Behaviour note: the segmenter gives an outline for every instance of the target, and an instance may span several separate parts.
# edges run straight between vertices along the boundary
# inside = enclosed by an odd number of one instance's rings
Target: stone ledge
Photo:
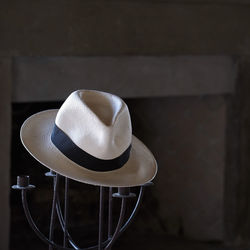
[[[230,57],[224,56],[181,56],[177,57],[18,57],[14,59],[14,74],[15,76],[13,94],[13,101],[17,102],[36,101],[62,100],[71,92],[76,89],[96,89],[111,92],[124,97],[149,97],[172,96],[203,95],[212,95],[233,93],[237,74],[237,62]]]

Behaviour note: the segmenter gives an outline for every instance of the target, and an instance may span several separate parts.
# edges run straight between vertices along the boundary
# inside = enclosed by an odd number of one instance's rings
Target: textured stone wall
[[[58,56],[67,55],[139,55],[147,55],[206,54],[250,55],[250,33],[248,26],[250,19],[250,8],[249,1],[215,0],[204,1],[198,0],[141,0],[137,1],[127,0],[114,1],[108,0],[83,1],[79,0],[69,1],[65,0],[39,1],[26,0],[21,2],[17,0],[8,1],[3,0],[0,11],[0,55],[11,56],[35,56],[54,55]]]
[[[0,57],[0,122],[0,150],[0,158],[1,162],[0,167],[0,220],[1,224],[0,229],[0,249],[8,249],[8,245],[9,225],[10,209],[9,205],[10,175],[10,148],[11,126],[11,108],[10,104],[11,96],[11,59],[7,58]]]
[[[135,100],[132,103],[132,117],[135,123],[134,129],[136,134],[151,148],[158,160],[159,167],[159,171],[155,181],[156,186],[152,188],[151,193],[157,204],[154,208],[152,205],[152,212],[161,224],[161,229],[167,233],[178,236],[181,234],[188,238],[203,240],[220,240],[224,239],[224,185],[225,157],[226,153],[225,142],[226,138],[227,108],[225,97],[221,96],[212,96],[208,97],[185,97],[165,98],[144,100],[139,102]],[[152,227],[151,230],[157,234],[158,227]],[[147,223],[144,222],[143,227],[147,228]],[[148,225],[154,225],[152,222]]]
[[[67,0],[41,1],[10,1],[2,0],[0,11],[0,57],[7,57],[0,66],[1,88],[9,90],[2,93],[3,97],[1,103],[1,121],[8,121],[10,106],[10,72],[14,72],[16,68],[16,62],[24,60],[21,56],[41,56],[46,57],[61,56],[160,56],[193,55],[197,56],[212,55],[227,55],[239,63],[236,93],[225,96],[215,97],[215,104],[220,100],[220,105],[213,111],[218,115],[216,119],[219,136],[225,137],[225,148],[218,152],[225,156],[223,163],[219,164],[218,172],[225,171],[225,181],[216,176],[217,183],[214,187],[223,189],[225,194],[224,207],[220,201],[214,203],[213,209],[217,208],[216,204],[224,208],[224,215],[218,210],[214,217],[224,216],[224,238],[238,243],[245,242],[249,239],[249,202],[248,195],[250,191],[249,176],[249,105],[250,39],[249,25],[250,21],[250,0],[213,0],[209,1],[195,0],[149,0],[93,1]],[[198,220],[190,207],[184,207],[182,211],[186,213],[186,220],[179,219],[180,210],[170,221],[170,209],[162,211],[166,220],[170,222],[167,227],[171,232],[184,231],[189,236],[200,234],[200,239],[204,239],[207,232],[210,240],[213,227],[217,229],[221,238],[222,225],[216,226],[216,221],[209,221],[203,201],[198,201],[199,194],[203,194],[201,190],[193,190],[192,182],[183,173],[182,177],[185,181],[183,188],[188,187],[181,197],[177,197],[178,202],[182,207],[184,200],[184,194],[195,199],[189,204],[201,206],[201,222],[211,222],[208,231],[199,230],[196,224],[192,224],[193,220]],[[0,196],[5,197],[1,205],[3,219],[0,217],[4,230],[1,236],[0,242],[4,245],[3,250],[7,249],[8,207],[8,193],[6,187]],[[1,157],[8,167],[8,158],[9,140],[4,140],[1,152],[6,152]],[[175,168],[167,184],[176,188],[177,192],[181,193],[176,183]],[[8,172],[2,167],[0,184],[8,185]],[[203,101],[199,101],[204,110],[197,113],[207,118],[211,115]],[[211,195],[214,191],[209,182],[204,194]],[[190,141],[187,137],[187,142],[172,145],[179,150]],[[195,168],[196,158],[188,158]],[[180,124],[177,122],[172,129],[178,131]],[[14,84],[12,96],[16,97],[16,87]],[[187,106],[194,102],[198,102],[195,96]],[[14,64],[11,68],[9,61],[12,57]],[[57,68],[50,67],[51,72],[57,72]],[[2,123],[5,129],[10,128],[8,124]],[[14,83],[20,83],[14,74]],[[205,186],[201,178],[196,180]],[[23,81],[27,79],[27,75],[22,75]],[[192,109],[185,114],[194,114]],[[171,196],[163,198],[172,201]],[[192,225],[190,232],[186,225]],[[159,187],[164,184],[159,179]],[[212,170],[207,175],[215,174]],[[151,132],[146,130],[148,137]],[[204,124],[201,130],[207,128]],[[6,131],[3,136],[8,136]],[[191,120],[187,124],[192,125]],[[171,155],[170,160],[175,158]],[[212,126],[217,125],[208,123]]]

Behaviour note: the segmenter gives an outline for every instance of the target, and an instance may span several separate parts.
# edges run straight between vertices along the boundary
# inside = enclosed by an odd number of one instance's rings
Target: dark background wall
[[[118,1],[106,0],[82,1],[78,0],[70,1],[65,0],[61,1],[38,1],[34,2],[29,0],[23,1],[11,0],[13,1],[1,1],[0,18],[1,22],[1,30],[0,55],[5,56],[15,56],[26,55],[33,56],[92,55],[117,55],[145,55],[222,54],[248,56],[250,52],[249,46],[250,32],[247,28],[250,21],[249,12],[250,7],[248,0],[162,0],[122,0]]]
[[[250,62],[250,1],[219,0],[203,1],[199,0],[153,1],[148,0],[92,1],[1,1],[0,16],[0,71],[2,91],[1,120],[10,122],[10,102],[26,101],[16,94],[17,85],[21,82],[15,73],[18,60],[22,57],[49,57],[74,56],[78,57],[111,56],[118,58],[126,56],[151,56],[155,57],[170,56],[228,56],[238,67],[232,69],[237,76],[234,80],[235,87],[229,92],[220,92],[218,96],[210,96],[208,100],[199,98],[212,93],[201,92],[188,98],[184,96],[172,102],[166,95],[166,99],[138,101],[136,105],[148,105],[148,108],[163,111],[160,107],[172,107],[164,110],[164,114],[175,118],[174,129],[180,134],[183,117],[176,117],[180,109],[190,107],[191,118],[201,111],[198,119],[202,120],[208,115],[215,115],[213,119],[219,124],[211,124],[208,131],[215,131],[219,132],[223,161],[218,164],[221,176],[217,185],[221,183],[223,196],[219,203],[225,204],[220,207],[220,225],[215,227],[214,235],[208,237],[207,231],[193,231],[190,236],[188,228],[186,235],[192,238],[205,239],[216,239],[215,234],[221,240],[234,244],[248,244],[250,231],[249,200],[250,185],[248,180],[250,176],[249,165],[249,146],[250,132],[249,128],[250,108],[249,98]],[[9,212],[8,207],[9,165],[8,160],[10,124],[6,124],[5,129],[9,128],[8,133],[3,133],[5,153],[0,157],[4,162],[1,172],[4,187],[1,196],[5,198],[5,206],[1,206],[1,219],[7,229]],[[167,226],[172,234],[179,230],[181,224],[178,216],[174,217],[173,212],[164,209],[161,213],[166,216]],[[140,135],[146,139],[157,155],[159,151],[146,128],[144,127],[145,134]],[[7,249],[7,236],[8,229],[3,231],[0,249]],[[172,187],[181,180],[169,179],[168,184]],[[191,119],[189,124],[195,132],[196,123]],[[163,197],[166,201],[173,203],[171,196]],[[198,188],[194,186],[195,190],[189,189],[191,197]],[[186,148],[193,140],[186,139]],[[171,135],[165,134],[166,139],[171,140]],[[197,135],[198,140],[205,141],[203,137]],[[193,220],[187,222],[189,229]],[[173,176],[178,176],[178,172],[172,172]],[[55,68],[51,67],[49,71],[54,72]],[[27,75],[22,75],[23,79],[27,79]],[[175,143],[174,148],[181,147]],[[12,98],[9,94],[12,87]],[[210,113],[211,105],[214,112]],[[191,211],[186,218],[190,218]],[[192,84],[191,88],[196,89]],[[166,122],[166,126],[171,126]]]

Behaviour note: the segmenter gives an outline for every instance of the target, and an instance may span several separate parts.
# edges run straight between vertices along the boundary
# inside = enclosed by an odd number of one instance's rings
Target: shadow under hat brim
[[[35,114],[28,118],[22,125],[20,133],[21,140],[24,146],[30,154],[42,164],[52,170],[62,175],[77,181],[89,184],[102,186],[123,187],[140,186],[152,180],[155,176],[157,172],[157,164],[153,155],[147,147],[138,139],[134,136],[132,136],[132,146],[129,159],[126,164],[119,169],[105,172],[100,172],[89,170],[79,165],[72,161],[64,155],[53,144],[50,139],[56,116],[58,110],[47,110]]]

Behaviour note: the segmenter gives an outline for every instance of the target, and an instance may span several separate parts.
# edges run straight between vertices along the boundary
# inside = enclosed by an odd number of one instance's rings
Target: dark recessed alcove
[[[173,138],[179,137],[178,123],[182,124],[183,120],[198,114],[199,126],[205,126],[207,118],[223,108],[225,96],[206,96],[202,97],[133,98],[125,99],[131,114],[133,133],[141,139],[152,151],[158,160],[160,173],[155,180],[156,185],[147,189],[143,201],[142,206],[134,222],[119,240],[115,243],[114,248],[118,250],[133,249],[137,250],[158,249],[183,250],[187,249],[194,250],[230,250],[234,248],[222,246],[223,244],[215,240],[208,242],[203,242],[188,240],[182,218],[176,219],[174,227],[171,218],[165,218],[162,214],[162,207],[178,206],[178,191],[174,185],[172,192],[167,189],[173,185],[168,179],[168,172],[164,172],[167,165],[171,175],[171,168],[168,159],[178,147]],[[25,174],[30,175],[32,184],[36,185],[36,189],[29,192],[28,197],[32,216],[43,233],[48,234],[50,212],[52,197],[52,180],[43,174],[48,170],[36,161],[22,146],[19,136],[20,127],[26,118],[37,112],[48,109],[59,108],[62,102],[31,102],[27,103],[12,103],[12,110],[11,183],[16,183],[16,175]],[[98,230],[98,205],[99,191],[97,187],[70,181],[70,230],[78,243],[84,247],[90,245],[97,240]],[[38,250],[47,249],[46,245],[41,242],[30,228],[25,218],[21,203],[20,193],[16,191],[11,191],[11,221],[10,250]],[[171,193],[175,193],[176,200],[170,202],[161,198],[164,191],[172,199]],[[59,223],[57,223],[56,232],[56,239],[60,242],[62,236],[59,232]],[[115,218],[118,218],[119,201],[115,201]],[[197,128],[190,126],[190,133],[197,134]],[[128,208],[128,214],[135,203],[134,199]],[[209,116],[200,110],[205,106]],[[61,191],[63,191],[63,178],[61,178]],[[180,187],[186,183],[178,180]],[[174,159],[180,161],[179,153]],[[138,188],[133,188],[133,192],[138,192]],[[163,152],[168,152],[164,156]],[[165,107],[164,113],[162,107]]]
[[[38,162],[26,151],[21,142],[19,133],[22,123],[30,116],[35,113],[48,109],[56,109],[60,107],[63,102],[59,102],[12,103],[12,135],[11,158],[11,183],[16,183],[16,176],[24,174],[29,175],[31,179],[31,183],[35,185],[36,189],[28,192],[28,199],[32,216],[42,232],[48,235],[52,197],[52,179],[43,175],[49,170]],[[80,246],[85,247],[95,244],[98,236],[99,187],[97,187],[81,183],[74,181],[70,181],[70,192],[69,194],[70,206],[69,210],[70,214],[70,231]],[[35,246],[37,250],[46,248],[45,244],[41,242],[29,226],[26,220],[22,206],[20,192],[16,191],[11,191],[11,223],[10,246],[10,250],[33,250]],[[120,199],[117,199],[114,204],[114,226],[119,216]],[[62,234],[57,220],[56,229],[56,241],[62,242]],[[60,196],[62,199],[61,204],[63,207],[63,198],[64,178],[60,177]],[[128,206],[127,213],[131,212],[136,200],[133,198]],[[139,188],[132,188],[132,192],[138,193]],[[106,201],[108,197],[108,189],[106,189],[105,195]],[[107,202],[104,211],[107,215]],[[148,202],[154,202],[151,198]],[[131,100],[131,105],[133,105],[133,100]],[[119,249],[123,249],[122,244]],[[103,232],[107,234],[106,230]]]

